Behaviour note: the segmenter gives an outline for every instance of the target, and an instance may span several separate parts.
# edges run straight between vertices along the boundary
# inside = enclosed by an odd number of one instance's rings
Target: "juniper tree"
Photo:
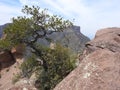
[[[13,18],[12,21],[12,23],[7,26],[4,31],[5,38],[0,40],[0,46],[1,50],[11,50],[11,48],[18,45],[22,43],[23,44],[27,47],[31,48],[31,52],[38,56],[42,56],[42,51],[40,51],[37,47],[37,46],[39,39],[41,39],[46,38],[44,39],[49,40],[49,38],[48,36],[54,32],[58,32],[63,31],[66,27],[70,27],[72,24],[69,20],[65,20],[61,17],[56,15],[51,15],[47,13],[47,9],[41,10],[40,11],[40,7],[34,7],[36,6],[28,7],[26,4],[22,10],[23,13],[27,15],[25,16],[18,16],[17,18]],[[41,58],[41,61],[42,59],[44,69],[47,70],[46,60],[45,62],[45,60]]]

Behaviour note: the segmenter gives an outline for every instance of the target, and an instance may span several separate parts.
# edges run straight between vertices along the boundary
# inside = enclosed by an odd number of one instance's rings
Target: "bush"
[[[21,77],[21,75],[20,74],[16,74],[12,79],[12,83],[14,84],[19,81],[19,80]]]
[[[23,77],[25,77],[30,78],[30,77],[34,71],[35,69],[38,65],[37,66],[38,62],[37,63],[36,59],[35,55],[31,55],[33,56],[30,56],[27,60],[22,63],[20,68],[22,72],[21,72]]]
[[[38,57],[44,59],[47,63],[47,71],[45,71],[45,70],[42,66],[42,65],[38,64],[37,60],[36,62],[36,58],[39,58],[37,57],[32,57],[27,60],[22,64],[22,68],[23,74],[30,74],[28,75],[24,75],[27,76],[31,75],[33,72],[37,72],[36,73],[37,80],[35,86],[41,90],[50,90],[52,89],[65,77],[75,68],[75,58],[73,54],[71,53],[69,49],[62,46],[58,44],[57,44],[55,48],[53,49],[52,49],[45,47],[40,46],[39,49],[40,50],[42,51],[42,56]]]
[[[0,78],[2,78],[1,74],[0,73]]]

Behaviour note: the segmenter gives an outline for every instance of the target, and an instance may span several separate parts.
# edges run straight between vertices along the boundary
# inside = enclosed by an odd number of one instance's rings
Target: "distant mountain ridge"
[[[53,40],[53,43],[57,43],[55,42],[62,44],[64,46],[68,47],[74,51],[75,52],[79,52],[83,51],[84,47],[85,47],[85,43],[89,41],[90,41],[90,39],[81,33],[80,28],[80,26],[73,26],[64,30],[62,31],[64,32],[56,32],[48,36],[48,37],[52,39],[50,40]],[[40,43],[44,45],[49,46],[50,44],[50,42],[46,41],[44,37],[43,39],[39,40]],[[3,29],[9,24],[3,24],[5,25],[1,25],[0,28],[0,37],[2,37],[3,31]]]
[[[76,52],[80,52],[83,51],[84,47],[85,47],[85,43],[89,41],[90,41],[90,39],[81,33],[80,28],[80,26],[73,26],[71,27],[66,29],[62,32],[53,33],[55,34],[50,36],[53,37],[53,36],[58,38],[54,38],[56,39],[56,42],[58,42],[65,46],[69,47],[70,48],[74,51]]]
[[[51,42],[55,43],[59,43],[63,45],[64,46],[65,46],[69,48],[73,51],[78,53],[79,52],[83,51],[84,47],[85,47],[85,43],[91,40],[80,32],[80,26],[73,26],[69,28],[67,28],[64,30],[62,31],[64,32],[54,32],[53,34],[46,36],[49,38],[54,41]],[[43,39],[39,40],[40,43],[44,45],[49,46],[50,44],[50,42],[46,41],[44,37]]]
[[[4,25],[0,25],[0,39],[2,37]]]
[[[4,28],[10,23],[7,23],[3,25],[0,25],[0,39],[2,36]]]

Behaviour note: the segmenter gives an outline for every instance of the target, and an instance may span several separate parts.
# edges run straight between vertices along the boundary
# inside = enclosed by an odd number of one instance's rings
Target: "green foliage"
[[[13,46],[10,40],[0,40],[0,49],[4,50],[8,49],[6,50],[10,50]]]
[[[36,66],[38,66],[38,61],[37,63],[35,55],[33,55],[30,57],[25,61],[24,62],[23,64],[22,62],[20,69],[22,70],[22,74],[24,78],[25,77],[29,78],[35,70]]]
[[[28,74],[29,69],[31,69],[31,68],[35,70],[31,70],[31,72],[29,72],[29,76],[30,74],[30,73],[34,71],[35,73],[36,71],[36,75],[37,79],[36,83],[40,85],[39,86],[38,88],[41,90],[49,90],[54,88],[55,86],[56,85],[66,76],[75,68],[75,58],[74,58],[70,56],[74,56],[73,55],[68,48],[66,48],[58,44],[57,44],[55,48],[53,49],[48,48],[46,47],[40,46],[38,47],[40,51],[41,49],[43,54],[41,54],[43,55],[38,57],[41,58],[47,61],[48,70],[46,72],[42,66],[35,62],[34,62],[36,58],[32,58],[29,60],[25,61],[22,66],[22,70],[23,68],[22,72],[25,68],[27,71],[26,73]],[[23,65],[27,63],[27,67],[26,69],[26,65]]]
[[[47,51],[45,51],[49,53],[47,53],[43,56],[46,60],[48,63],[47,62],[48,66],[48,70],[46,73],[43,69],[42,73],[38,73],[40,72],[36,73],[38,74],[38,78],[40,78],[37,80],[40,80],[40,86],[41,84],[40,89],[41,90],[41,89],[44,90],[48,90],[52,89],[66,76],[74,69],[75,65],[75,58],[73,59],[71,59],[71,55],[68,49],[61,46],[62,45],[57,45],[55,49]]]

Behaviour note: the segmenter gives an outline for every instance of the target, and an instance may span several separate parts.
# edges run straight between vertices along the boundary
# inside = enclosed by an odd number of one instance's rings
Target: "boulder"
[[[98,49],[109,49],[111,51],[116,52],[120,52],[120,28],[107,28],[105,29],[99,30],[96,34],[95,39],[91,41],[86,44],[86,48],[87,50],[85,51],[89,52],[92,52]]]
[[[11,51],[7,50],[3,51],[0,51],[0,69],[5,68],[10,66],[16,62],[17,58],[23,58],[23,55],[25,51],[25,48],[23,44],[21,44],[13,48],[12,49]]]
[[[85,56],[80,63],[78,67],[74,70],[64,79],[53,89],[56,90],[120,90],[120,28],[106,28],[108,29],[103,29],[98,31],[96,35],[94,40],[91,41],[86,44],[86,49],[84,52],[84,56]]]
[[[10,51],[1,51],[0,54],[0,69],[8,67],[14,63],[15,63],[15,61],[14,57]]]

